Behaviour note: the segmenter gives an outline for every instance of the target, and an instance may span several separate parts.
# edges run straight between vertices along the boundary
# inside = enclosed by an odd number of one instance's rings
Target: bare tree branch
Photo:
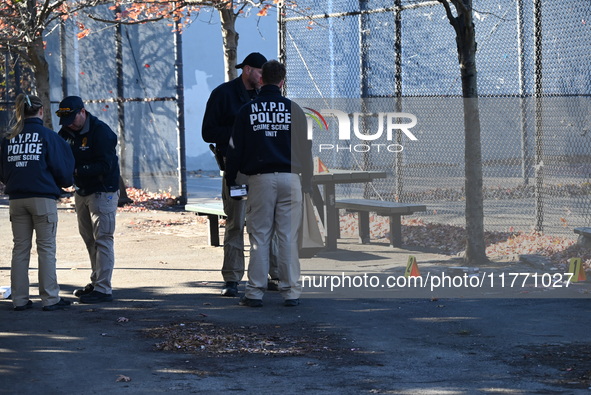
[[[449,0],[455,7],[459,14],[465,14],[469,12],[469,11],[465,5],[462,0]]]
[[[458,25],[456,17],[454,16],[450,6],[447,0],[438,0],[444,7],[446,14],[450,24],[454,27],[454,29],[458,34]]]
[[[100,18],[91,14],[86,15],[91,19],[101,22],[110,24],[133,25],[141,24],[160,21],[166,19],[171,18],[174,13],[184,8],[184,5],[180,5],[165,13],[153,18],[148,18],[139,20],[131,21],[125,21],[118,19],[108,19]]]
[[[457,11],[458,15],[457,20],[461,17],[463,22],[462,25],[465,26],[469,26],[472,22],[472,9],[468,9],[464,3],[463,0],[448,0],[453,3]]]

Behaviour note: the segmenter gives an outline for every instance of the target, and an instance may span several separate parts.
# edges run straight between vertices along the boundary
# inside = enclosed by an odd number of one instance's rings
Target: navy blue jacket
[[[278,172],[288,172],[301,174],[302,185],[306,190],[310,188],[313,169],[311,149],[312,143],[307,137],[307,121],[303,110],[295,103],[281,95],[279,87],[272,85],[264,85],[257,98],[243,106],[236,117],[226,163],[226,181],[228,185],[233,185],[238,171],[248,175]]]
[[[256,91],[247,91],[242,81],[242,77],[240,76],[230,81],[222,84],[212,91],[207,103],[202,125],[202,137],[205,142],[211,143],[215,143],[217,151],[225,157],[231,135],[235,117],[241,107],[255,97]]]
[[[118,158],[116,153],[117,137],[109,126],[87,111],[87,120],[81,131],[74,131],[64,126],[58,134],[69,143],[75,159],[75,167],[74,184],[79,195],[84,196],[99,192],[114,192],[119,190],[119,182],[120,172]]]
[[[73,184],[74,158],[68,145],[53,131],[43,126],[43,122],[39,117],[25,119],[23,129],[20,134],[9,140],[3,137],[0,149],[0,181],[6,185],[5,193],[9,195],[9,199],[40,197],[58,199],[62,193],[60,187],[69,187]]]

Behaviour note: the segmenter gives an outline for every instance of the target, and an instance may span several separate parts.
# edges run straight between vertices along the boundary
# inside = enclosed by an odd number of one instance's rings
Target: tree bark
[[[28,54],[33,70],[35,76],[37,97],[38,95],[41,100],[44,108],[43,116],[43,120],[46,127],[53,129],[52,120],[52,116],[50,96],[50,84],[48,63],[45,57],[44,45],[42,35],[38,35],[28,49]]]
[[[465,182],[466,204],[465,214],[466,224],[466,251],[464,260],[467,265],[475,265],[487,261],[484,237],[483,188],[481,141],[481,132],[478,102],[478,95],[476,57],[477,44],[475,38],[475,31],[472,14],[472,0],[451,0],[457,11],[457,18],[451,15],[449,4],[445,4],[449,19],[457,34],[456,40],[461,74],[464,118],[465,146]]]
[[[224,54],[225,81],[229,81],[237,77],[237,71],[235,67],[237,63],[237,52],[239,36],[235,28],[235,24],[237,16],[232,9],[224,8],[218,9],[220,16],[223,42]]]

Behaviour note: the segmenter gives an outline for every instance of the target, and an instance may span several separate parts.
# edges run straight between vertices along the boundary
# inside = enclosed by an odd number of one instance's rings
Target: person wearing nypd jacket
[[[286,74],[285,66],[274,59],[262,65],[262,87],[257,98],[242,107],[236,117],[227,154],[226,181],[228,188],[235,186],[238,172],[248,175],[248,197],[246,201],[246,222],[251,245],[248,269],[248,280],[244,297],[239,301],[242,306],[257,307],[262,306],[262,299],[267,286],[267,274],[269,270],[269,255],[272,233],[276,233],[278,248],[279,291],[283,297],[285,306],[297,306],[301,295],[300,266],[298,251],[298,234],[302,218],[302,193],[311,191],[312,169],[311,141],[307,137],[307,124],[304,112],[297,104],[281,95],[281,90]]]
[[[117,137],[110,127],[85,109],[81,98],[77,96],[68,96],[62,100],[56,113],[60,119],[61,129],[58,134],[69,143],[75,159],[74,179],[75,195],[75,202],[79,231],[88,251],[92,270],[90,278],[91,282],[81,289],[77,289],[74,293],[81,303],[98,303],[113,301],[111,281],[115,262],[114,249],[114,237],[116,213],[118,203],[120,171],[116,151]]]
[[[235,117],[241,106],[255,98],[260,87],[261,67],[267,60],[263,55],[257,52],[252,52],[242,62],[234,67],[242,70],[241,76],[220,85],[213,90],[207,102],[202,125],[202,137],[205,142],[215,143],[215,154],[221,171],[225,169],[226,154],[233,127]],[[227,217],[224,235],[224,254],[221,272],[224,282],[221,293],[223,296],[232,297],[238,296],[238,286],[242,279],[245,271],[244,252],[244,238],[245,202],[231,199],[225,181],[222,185],[222,203]],[[277,274],[274,254],[272,257],[269,286],[274,285]],[[246,177],[242,174],[238,174],[239,183],[246,183]]]
[[[35,232],[38,260],[38,285],[44,311],[52,311],[62,309],[70,305],[69,301],[60,298],[56,272],[56,235],[58,219],[57,205],[56,201],[60,198],[62,187],[69,187],[73,184],[74,159],[69,146],[53,131],[43,126],[43,107],[39,96],[20,94],[16,97],[13,123],[2,139],[0,147],[0,181],[5,184],[5,192],[9,197],[9,211],[14,243],[12,252],[11,269],[11,291],[14,310],[21,311],[31,308],[34,303],[30,300],[28,271],[29,265],[33,231]]]

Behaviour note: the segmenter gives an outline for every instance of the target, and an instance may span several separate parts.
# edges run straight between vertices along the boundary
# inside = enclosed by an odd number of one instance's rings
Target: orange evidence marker
[[[573,275],[571,279],[571,282],[585,281],[587,280],[585,271],[582,264],[582,259],[580,258],[573,258],[569,259],[569,266],[568,273],[572,273]]]
[[[421,277],[421,276],[417,262],[415,257],[411,255],[410,255],[408,259],[406,268],[404,276],[407,278],[408,277]]]
[[[330,172],[325,164],[321,161],[319,157],[314,157],[314,172],[317,173],[328,173]]]

